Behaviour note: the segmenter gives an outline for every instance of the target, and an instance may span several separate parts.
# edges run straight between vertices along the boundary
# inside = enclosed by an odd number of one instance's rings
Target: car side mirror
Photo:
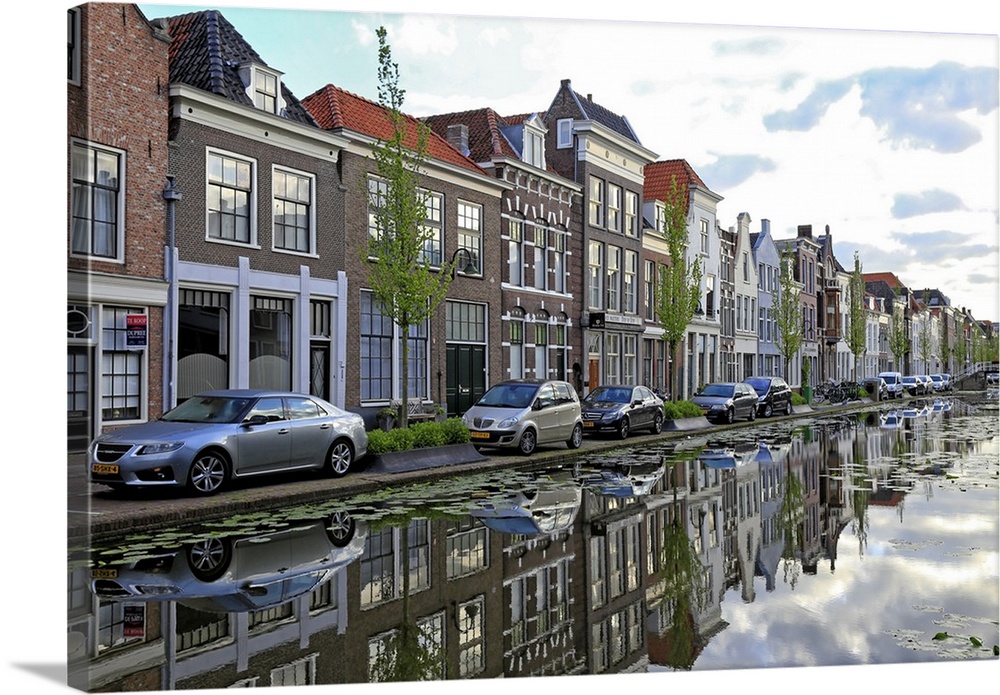
[[[643,405],[643,401],[641,399],[637,399],[632,402],[633,407],[634,406],[639,406]]]
[[[266,415],[257,414],[243,421],[240,425],[246,427],[259,426],[267,423],[268,419]]]

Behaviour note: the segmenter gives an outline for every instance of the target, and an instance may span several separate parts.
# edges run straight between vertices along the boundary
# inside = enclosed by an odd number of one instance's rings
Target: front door
[[[476,403],[486,390],[485,357],[486,349],[483,345],[449,344],[447,348],[447,373],[446,400],[448,416],[459,416]]]
[[[68,389],[67,394],[68,411],[67,431],[69,452],[78,452],[86,450],[93,435],[92,428],[92,412],[91,363],[90,348],[85,346],[68,346],[67,376]]]
[[[310,394],[328,401],[330,400],[329,375],[329,343],[313,342],[310,348]]]

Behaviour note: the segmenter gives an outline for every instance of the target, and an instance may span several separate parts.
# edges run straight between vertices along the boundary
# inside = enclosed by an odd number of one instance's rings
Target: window
[[[472,516],[465,516],[462,520],[450,522],[447,533],[446,548],[446,575],[449,580],[455,579],[477,573],[489,567],[488,537],[488,529],[473,520]]]
[[[551,235],[553,252],[553,284],[552,288],[555,292],[564,293],[565,289],[566,255],[566,233],[565,229],[556,229],[551,231]]]
[[[314,685],[316,681],[316,664],[317,654],[309,656],[271,670],[270,677],[270,687]]]
[[[548,252],[546,234],[546,229],[544,220],[536,220],[534,228],[534,261],[533,265],[534,275],[534,280],[533,285],[535,289],[544,290],[547,288],[547,262]]]
[[[603,307],[603,245],[598,242],[591,241],[589,244],[588,267],[589,271],[589,304],[590,308],[598,309]]]
[[[179,294],[178,336],[177,347],[177,397],[179,402],[205,389],[224,389],[229,387],[229,342],[230,296],[224,293],[181,288]]]
[[[638,237],[639,231],[639,214],[638,195],[632,191],[625,191],[624,204],[624,232],[627,236]]]
[[[545,169],[544,144],[544,132],[525,123],[524,130],[522,159],[527,163],[539,168]]]
[[[74,255],[84,255],[119,261],[123,260],[124,234],[124,152],[88,143],[74,142],[72,148],[71,160],[72,192],[72,220],[71,250]]]
[[[440,267],[443,260],[442,246],[443,228],[443,198],[441,194],[423,190],[426,210],[426,216],[422,226],[424,237],[424,247],[420,256],[421,261],[433,267]]]
[[[612,246],[608,246],[607,273],[607,309],[610,311],[618,311],[621,309],[620,302],[621,280],[621,260],[622,250],[618,247]]]
[[[747,252],[743,252],[742,256],[743,278],[744,283],[749,281],[749,257]]]
[[[559,119],[557,122],[557,148],[567,148],[572,146],[572,129],[573,119]]]
[[[656,300],[655,269],[655,262],[646,260],[644,263],[644,277],[643,281],[644,285],[645,315],[645,319],[651,321],[655,320]]]
[[[607,383],[615,384],[620,383],[621,341],[621,335],[616,333],[608,333],[606,336],[606,342],[605,379]]]
[[[383,315],[371,291],[362,291],[360,307],[361,329],[360,335],[361,401],[388,401],[399,397],[402,391],[400,362],[401,358],[401,337],[397,335],[396,328],[391,319]],[[428,398],[428,361],[429,325],[425,322],[419,326],[411,326],[409,332],[408,398]]]
[[[249,334],[250,379],[249,384],[250,388],[258,388],[291,391],[292,357],[292,301],[288,299],[256,296],[251,298]]]
[[[470,252],[473,261],[479,269],[477,274],[481,274],[483,266],[481,259],[482,229],[482,206],[460,201],[458,205],[458,244],[460,248],[464,248]]]
[[[519,307],[515,307],[511,312],[508,324],[509,325],[510,365],[510,378],[515,379],[524,378],[524,320],[525,314],[524,310]]]
[[[128,350],[126,342],[126,315],[144,312],[139,308],[105,307],[102,312],[102,371],[101,376],[102,418],[107,421],[132,420],[142,418],[142,375],[143,353],[137,350]]]
[[[700,252],[704,254],[709,254],[709,221],[706,219],[700,219]]]
[[[603,227],[605,220],[604,181],[596,177],[590,177],[589,204],[589,223],[593,226]]]
[[[72,8],[67,11],[68,67],[68,81],[73,84],[80,85],[80,69],[81,49],[80,26],[80,8]]]
[[[456,619],[459,629],[459,678],[470,677],[482,671],[485,667],[484,622],[483,618],[485,606],[485,599],[481,596],[456,606]]]
[[[245,244],[253,243],[252,212],[254,165],[251,160],[241,159],[234,156],[210,151],[207,156],[207,189],[208,239]]]
[[[633,314],[637,314],[637,284],[638,262],[638,255],[635,251],[625,250],[625,261],[623,281],[623,305],[622,310],[626,313]]]
[[[273,244],[276,249],[304,253],[314,253],[314,236],[313,202],[314,180],[312,176],[275,168],[272,175],[273,203]]]
[[[635,383],[637,376],[637,337],[633,334],[627,334],[623,336],[623,370],[622,383],[630,384]]]
[[[654,227],[656,232],[660,234],[666,234],[665,205],[658,201],[654,205]]]
[[[254,103],[257,108],[272,113],[277,113],[278,91],[278,80],[276,75],[259,70],[255,70],[254,89]]]
[[[385,200],[388,193],[388,184],[383,180],[372,177],[368,178],[368,222],[369,242],[381,239],[381,232],[378,214],[381,209],[385,204]]]
[[[608,191],[607,220],[607,226],[610,231],[621,232],[622,212],[622,189],[620,186],[608,184]]]
[[[520,286],[523,284],[523,227],[524,223],[523,219],[515,218],[510,218],[508,225],[508,281],[511,285]]]

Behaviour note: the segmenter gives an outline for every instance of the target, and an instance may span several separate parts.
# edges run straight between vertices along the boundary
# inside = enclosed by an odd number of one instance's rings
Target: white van
[[[907,394],[903,384],[901,372],[886,371],[878,374],[878,378],[882,379],[886,383],[887,398],[901,398]]]

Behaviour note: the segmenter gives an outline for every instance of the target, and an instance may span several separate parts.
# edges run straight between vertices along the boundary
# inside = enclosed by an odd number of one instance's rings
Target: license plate
[[[92,472],[96,474],[119,474],[119,466],[116,464],[93,464],[92,468]]]
[[[595,427],[593,422],[585,421],[582,425],[586,428],[591,428]]]
[[[489,439],[490,436],[488,432],[471,431],[469,436],[473,439]]]
[[[91,578],[96,579],[115,579],[118,575],[118,570],[114,569],[102,568],[104,569],[91,569]]]

